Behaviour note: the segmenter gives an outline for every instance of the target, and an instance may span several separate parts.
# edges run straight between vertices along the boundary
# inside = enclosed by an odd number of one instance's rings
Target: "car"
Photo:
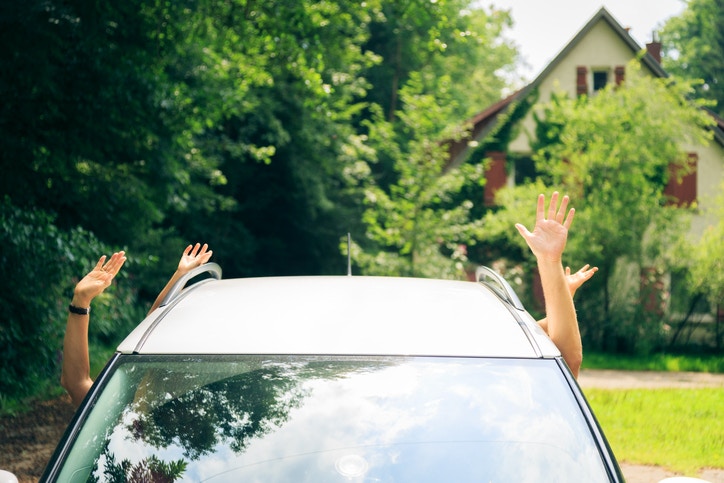
[[[164,302],[125,338],[87,395],[48,464],[41,481],[84,482],[88,481],[329,482],[453,481],[458,482],[620,482],[624,479],[615,457],[585,397],[554,344],[526,310],[504,277],[485,267],[478,269],[478,282],[371,276],[312,276],[222,279],[220,266],[210,263],[191,271],[170,290]]]

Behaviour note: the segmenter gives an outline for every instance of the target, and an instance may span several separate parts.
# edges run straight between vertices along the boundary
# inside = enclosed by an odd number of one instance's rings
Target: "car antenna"
[[[347,274],[348,276],[352,276],[351,260],[351,235],[348,231],[347,236]]]

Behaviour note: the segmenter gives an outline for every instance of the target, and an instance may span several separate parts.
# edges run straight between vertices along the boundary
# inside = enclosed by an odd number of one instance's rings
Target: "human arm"
[[[194,268],[208,262],[214,251],[208,250],[208,245],[196,243],[195,245],[188,245],[184,251],[178,264],[177,269],[157,297],[148,313],[149,314],[158,308],[174,284],[183,276]]]
[[[61,384],[69,394],[74,405],[78,407],[85,397],[93,382],[90,376],[90,367],[88,347],[88,331],[90,315],[69,312],[66,324],[66,330],[63,345],[63,355],[61,379]],[[124,251],[114,253],[106,262],[106,255],[102,256],[96,265],[75,287],[71,305],[80,308],[90,308],[92,300],[107,288],[126,260]]]
[[[540,194],[537,201],[536,223],[532,232],[519,223],[515,225],[535,256],[542,284],[546,308],[547,333],[558,349],[576,378],[582,361],[582,346],[573,299],[562,263],[562,254],[565,248],[568,232],[574,218],[575,210],[566,211],[569,200],[568,196],[563,197],[558,208],[559,193],[553,192],[546,215],[545,196]]]
[[[598,271],[598,267],[589,268],[590,264],[587,264],[571,275],[570,267],[566,266],[565,271],[566,281],[572,298],[574,297],[577,290],[580,286],[588,280]],[[547,317],[542,318],[538,323],[548,335],[548,328]]]

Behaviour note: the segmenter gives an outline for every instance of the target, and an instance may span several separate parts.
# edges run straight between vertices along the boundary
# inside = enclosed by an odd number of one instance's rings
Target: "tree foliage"
[[[724,189],[720,189],[714,204],[703,215],[708,217],[713,222],[705,228],[700,238],[694,240],[686,239],[679,242],[676,259],[672,261],[672,265],[685,275],[681,277],[685,280],[686,293],[689,297],[690,308],[695,307],[701,297],[707,302],[710,308],[719,311],[724,304],[724,245],[722,241],[724,237]],[[712,328],[714,341],[717,348],[721,349],[724,344],[724,334],[719,323],[714,323]],[[685,317],[676,332],[681,332],[687,319]]]
[[[404,108],[400,101],[400,90],[414,74],[421,75],[429,92],[433,91],[437,77],[446,75],[455,80],[455,87],[450,95],[455,102],[457,119],[465,119],[499,98],[500,92],[506,85],[504,73],[512,74],[516,52],[513,46],[502,37],[503,30],[513,23],[508,12],[494,9],[472,8],[470,0],[442,0],[433,2],[421,0],[405,0],[393,2],[383,2],[381,11],[373,20],[370,26],[371,35],[365,47],[381,56],[385,60],[371,68],[367,76],[375,89],[369,93],[368,100],[381,106],[387,120],[392,120],[396,112]]]
[[[712,304],[721,306],[724,302],[724,245],[722,241],[724,237],[724,186],[721,186],[712,214],[716,222],[706,228],[700,240],[696,242],[691,251],[694,256],[694,262],[691,272],[691,281],[692,285],[701,289],[709,298]]]
[[[454,170],[447,170],[447,146],[444,141],[462,137],[466,132],[455,125],[446,125],[440,121],[449,118],[453,102],[446,102],[442,94],[450,83],[450,78],[441,77],[436,96],[425,94],[418,76],[414,76],[400,94],[406,109],[398,113],[399,123],[384,122],[381,112],[377,121],[370,123],[370,144],[377,154],[386,155],[393,160],[395,182],[385,187],[369,175],[371,168],[362,164],[361,169],[366,208],[363,217],[366,228],[366,240],[351,253],[366,274],[452,278],[464,277],[465,249],[460,246],[470,243],[475,223],[468,216],[473,204],[471,200],[458,201],[455,197],[466,183],[482,184],[482,165],[466,165]]]
[[[354,118],[361,109],[369,85],[361,74],[379,59],[374,53],[362,51],[361,44],[368,37],[367,26],[375,12],[374,1],[366,8],[351,2],[271,2],[258,9],[235,49],[245,53],[247,38],[266,38],[266,45],[257,55],[265,56],[267,82],[244,97],[244,109],[233,113],[209,130],[203,144],[215,152],[228,183],[218,190],[236,202],[227,210],[215,210],[201,226],[197,226],[219,253],[227,254],[223,265],[231,275],[262,275],[330,272],[340,266],[334,259],[338,254],[337,239],[343,233],[347,209],[340,189],[342,168],[354,151]],[[231,21],[227,27],[237,29],[238,21]]]
[[[474,199],[479,199],[482,182],[482,164],[467,164],[455,170],[449,170],[446,142],[464,137],[467,128],[459,123],[498,98],[505,83],[503,73],[513,66],[515,50],[499,36],[510,23],[507,12],[469,8],[469,2],[458,0],[428,2],[410,1],[384,4],[381,14],[371,25],[372,36],[365,46],[378,52],[384,61],[370,69],[369,78],[377,88],[369,94],[371,117],[364,122],[371,152],[360,152],[362,160],[346,171],[362,187],[365,203],[363,236],[358,236],[353,256],[365,273],[445,277],[461,277],[466,259],[466,246],[474,242],[474,221],[469,219]]]
[[[0,77],[0,195],[6,200],[4,230],[11,247],[3,253],[5,269],[30,274],[22,284],[0,281],[8,300],[23,300],[37,308],[30,325],[24,315],[13,312],[0,322],[3,350],[15,343],[16,365],[52,377],[60,337],[69,287],[102,253],[124,248],[129,256],[115,293],[94,303],[92,338],[114,344],[123,334],[128,320],[139,318],[173,269],[184,246],[189,242],[208,241],[226,276],[339,273],[345,270],[338,239],[349,230],[363,240],[364,191],[375,183],[348,183],[361,161],[376,160],[368,174],[383,191],[409,175],[405,170],[392,171],[398,154],[438,161],[444,153],[423,136],[439,136],[446,128],[498,97],[506,82],[500,74],[511,69],[516,51],[499,36],[511,21],[507,13],[471,7],[470,0],[406,1],[397,2],[336,0],[233,0],[167,1],[29,0],[0,3],[0,61],[3,67]],[[432,122],[406,109],[424,109],[443,100],[448,103],[436,129],[421,124]],[[428,193],[438,217],[455,204],[440,194],[452,186],[438,187]],[[371,138],[391,128],[396,135],[389,143],[370,145]],[[37,244],[12,232],[22,226],[25,234],[37,231]],[[41,354],[35,367],[30,349],[17,353],[21,342]],[[70,253],[83,253],[84,263],[71,263]],[[400,95],[414,77],[415,93]],[[404,196],[395,193],[390,202],[403,204]],[[455,175],[443,179],[442,184],[457,184]],[[376,117],[380,110],[400,117]],[[24,377],[7,369],[9,379]],[[434,227],[430,220],[417,229]]]
[[[673,17],[667,21],[661,33],[661,39],[664,52],[663,63],[666,70],[680,77],[690,79],[697,79],[702,81],[696,88],[697,96],[716,102],[716,111],[720,116],[724,116],[724,0],[688,0],[684,12],[679,16]]]
[[[0,279],[4,281],[4,288],[0,293],[0,345],[3,349],[0,353],[0,384],[3,396],[23,396],[45,388],[47,379],[56,380],[68,301],[72,298],[73,282],[95,265],[99,253],[108,253],[108,246],[99,241],[93,234],[79,227],[66,231],[59,229],[53,215],[38,209],[22,210],[5,200],[0,205],[0,243],[3,249],[0,255]],[[129,331],[138,321],[144,312],[138,305],[135,290],[127,283],[128,275],[123,273],[118,276],[121,282],[98,299],[94,305],[90,337],[92,342],[108,343],[117,339],[117,334]]]

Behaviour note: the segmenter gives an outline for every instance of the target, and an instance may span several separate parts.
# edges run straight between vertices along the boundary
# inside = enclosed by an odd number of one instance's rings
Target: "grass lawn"
[[[659,353],[645,356],[584,352],[583,369],[645,370],[675,372],[684,371],[699,372],[724,373],[724,355],[691,355]]]
[[[699,389],[643,389],[621,390],[587,389],[585,393],[604,431],[617,458],[621,462],[661,466],[685,474],[697,474],[701,468],[724,468],[724,391],[720,388],[703,388]]]

